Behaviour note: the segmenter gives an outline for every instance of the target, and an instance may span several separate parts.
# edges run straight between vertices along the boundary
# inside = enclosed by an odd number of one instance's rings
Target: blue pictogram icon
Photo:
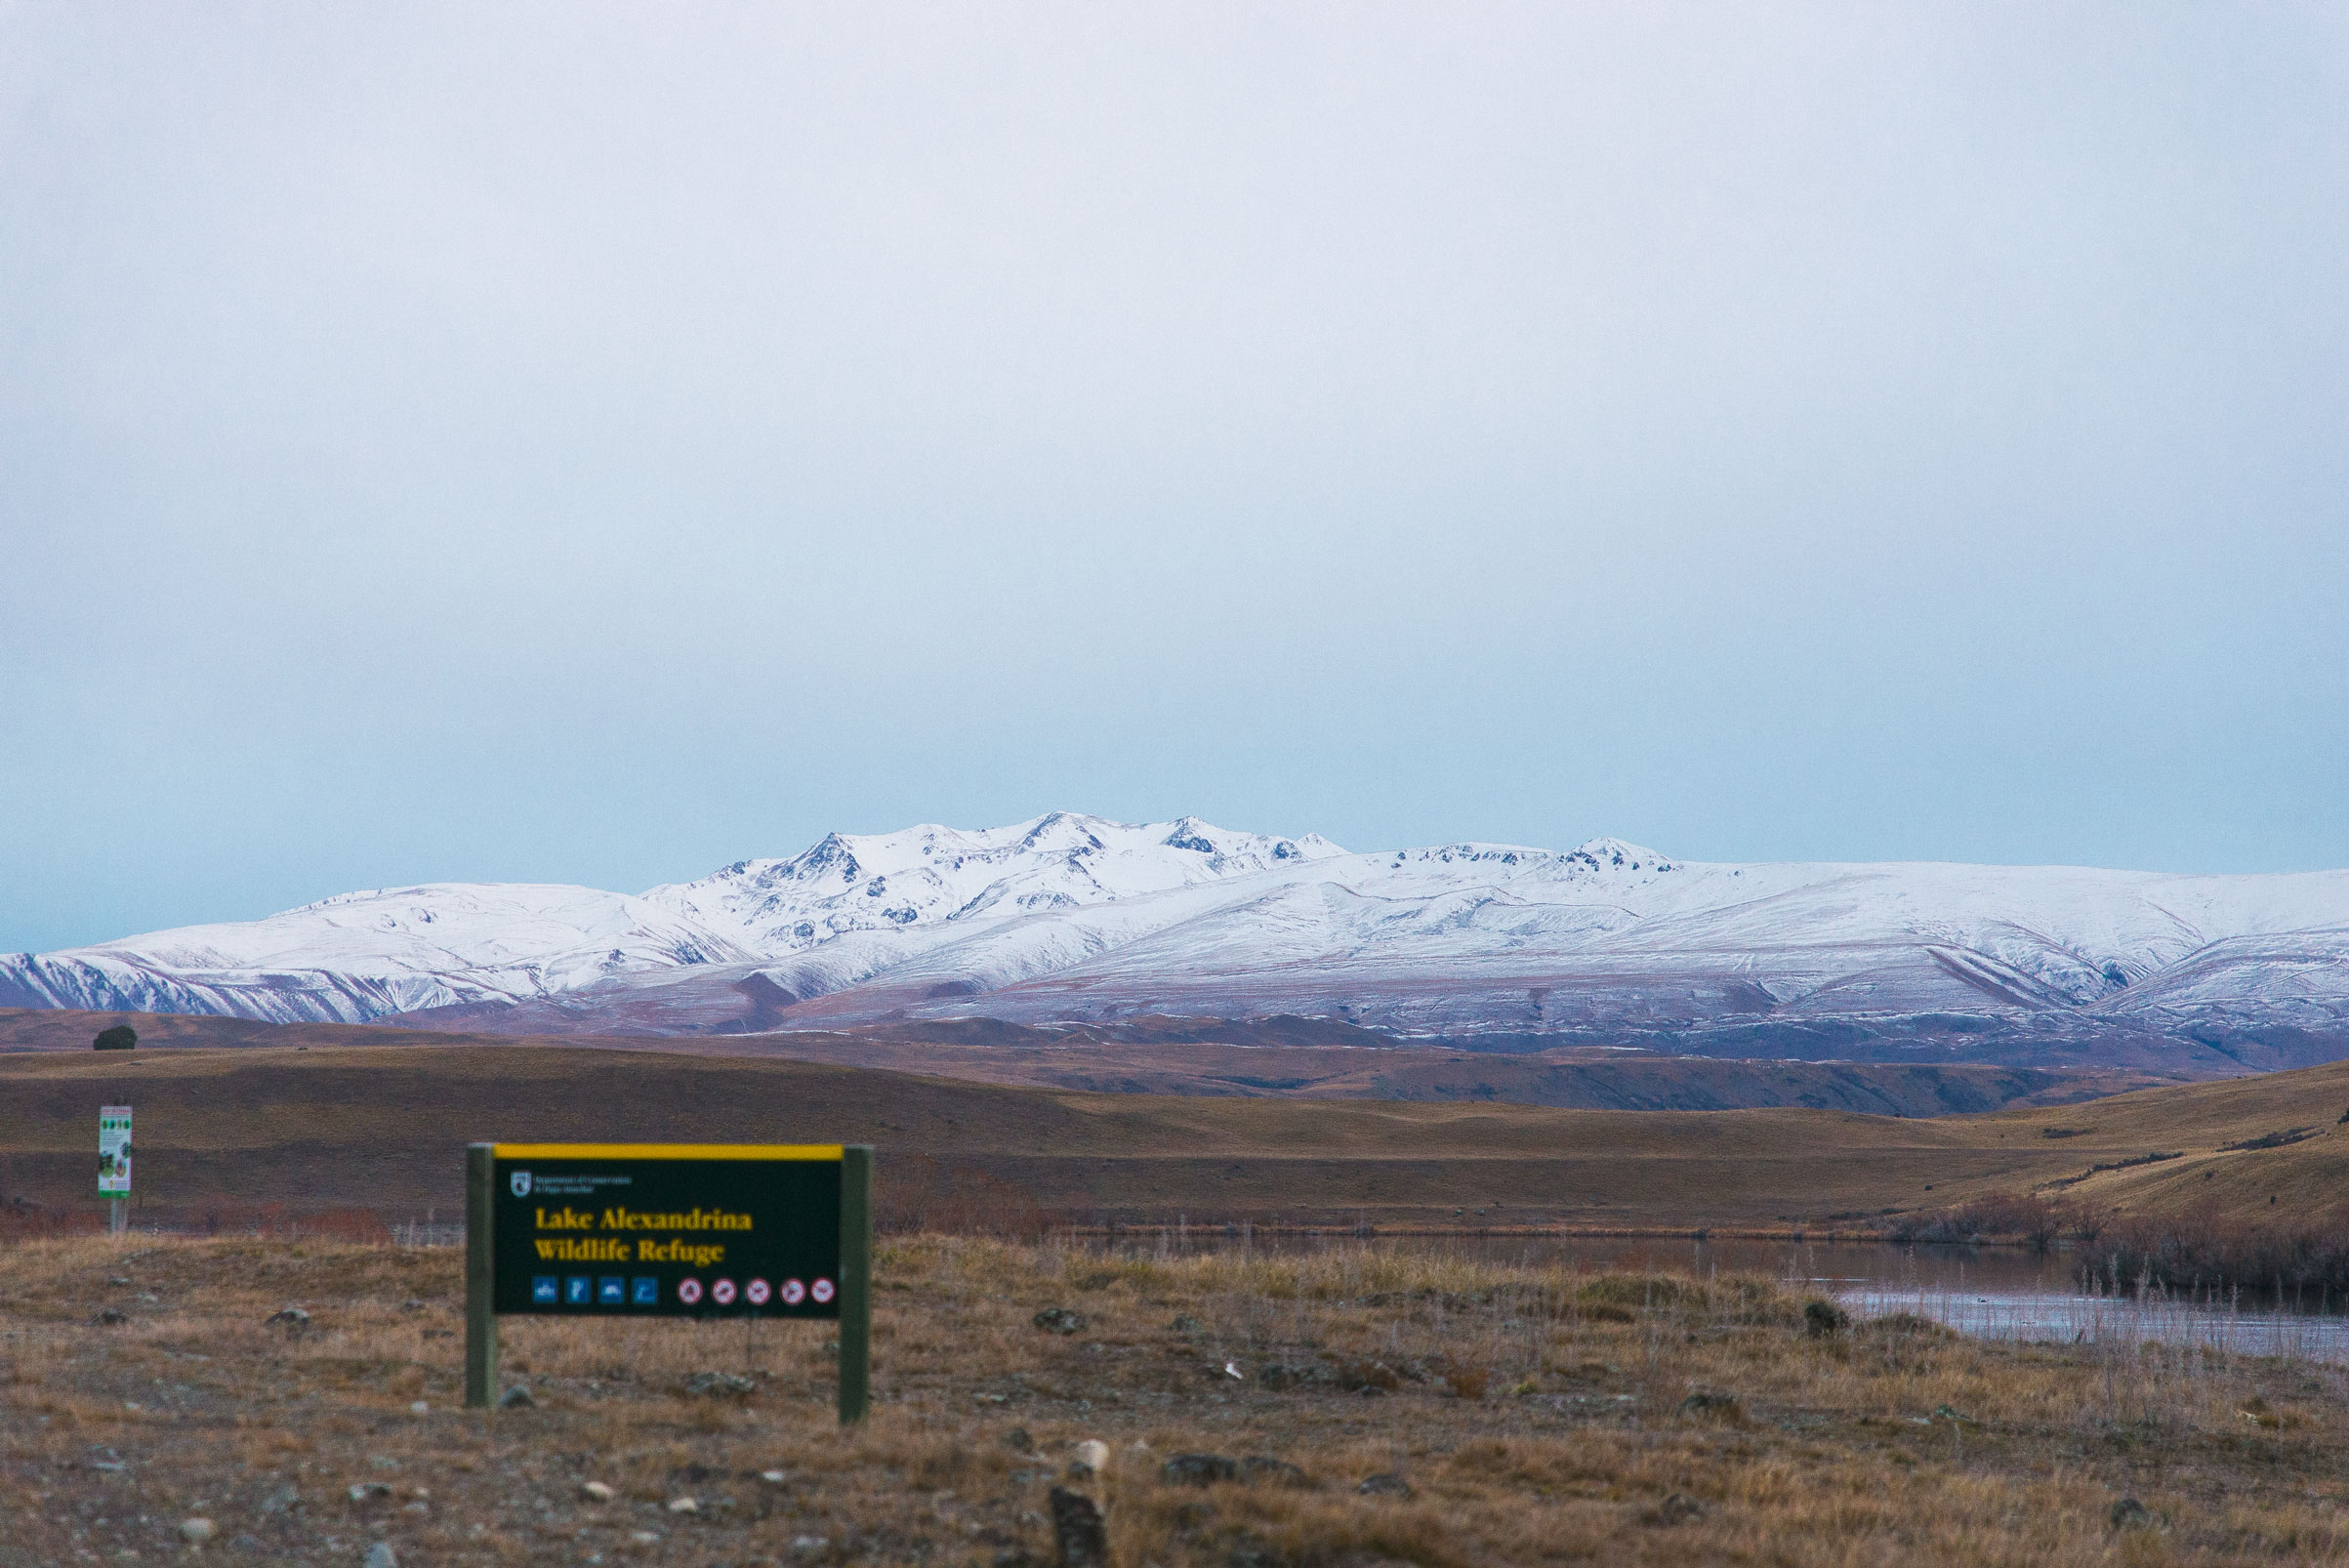
[[[605,1276],[598,1280],[598,1305],[625,1305],[626,1296],[626,1281],[620,1276]]]
[[[558,1300],[558,1281],[556,1276],[534,1276],[532,1282],[532,1300],[534,1304],[556,1304]]]
[[[633,1281],[633,1304],[647,1305],[657,1305],[659,1300],[659,1282],[657,1277],[636,1277]]]
[[[589,1276],[568,1276],[565,1282],[565,1303],[575,1305],[588,1305],[592,1303],[593,1279]]]

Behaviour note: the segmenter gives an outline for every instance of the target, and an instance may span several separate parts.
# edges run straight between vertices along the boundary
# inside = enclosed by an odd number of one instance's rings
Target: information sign
[[[119,1200],[129,1197],[132,1190],[133,1150],[132,1145],[132,1106],[102,1106],[100,1119],[98,1190],[100,1196]]]
[[[839,1412],[844,1424],[862,1420],[869,1408],[873,1152],[865,1145],[744,1145],[475,1143],[467,1150],[466,1406],[485,1408],[496,1400],[498,1315],[828,1319],[838,1324]]]
[[[500,1314],[836,1318],[841,1258],[842,1145],[690,1145],[502,1143],[494,1146],[494,1310]]]

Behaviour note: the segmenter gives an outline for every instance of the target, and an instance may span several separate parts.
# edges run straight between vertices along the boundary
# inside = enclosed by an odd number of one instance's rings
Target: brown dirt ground
[[[82,1237],[0,1249],[0,1565],[195,1559],[182,1521],[212,1521],[206,1560],[354,1565],[381,1541],[406,1565],[954,1563],[1011,1567],[1051,1561],[1047,1497],[1087,1439],[1107,1445],[1105,1472],[1070,1483],[1104,1501],[1118,1568],[1628,1563],[2061,1565],[2334,1562],[2349,1554],[2349,1389],[2339,1369],[2156,1349],[2032,1348],[1974,1343],[1910,1320],[1808,1334],[1799,1300],[1765,1280],[1521,1269],[1347,1245],[1303,1257],[1177,1259],[927,1237],[898,1239],[877,1259],[876,1414],[859,1429],[836,1426],[824,1327],[504,1321],[506,1382],[533,1390],[532,1409],[459,1411],[459,1260],[454,1250],[296,1242]],[[1166,1462],[1191,1452],[1292,1465],[1195,1487],[1168,1478]],[[748,1392],[696,1396],[685,1380],[714,1370],[745,1379]],[[1078,1333],[1043,1333],[1032,1318],[1052,1305],[1083,1313]],[[312,1314],[301,1330],[264,1321],[287,1304]],[[1309,1371],[1301,1385],[1274,1386],[1271,1367]]]

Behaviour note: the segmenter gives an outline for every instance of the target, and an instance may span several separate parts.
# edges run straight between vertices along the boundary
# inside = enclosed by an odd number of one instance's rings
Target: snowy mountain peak
[[[1833,1049],[1875,1038],[1888,1051],[1977,1051],[1996,1029],[2025,1043],[2056,1033],[2155,1035],[2208,1055],[2222,1037],[2266,1052],[2349,1051],[2349,871],[2232,877],[1936,864],[1703,864],[1608,837],[1562,851],[1476,841],[1354,855],[1320,838],[1241,833],[1190,816],[1139,825],[1059,810],[1005,827],[828,835],[796,856],[738,861],[707,877],[632,896],[568,887],[436,884],[341,895],[260,921],[164,931],[66,953],[0,958],[0,1005],[226,1013],[287,1020],[529,1012],[533,1025],[672,1032],[969,1015],[1041,1023],[1152,1012],[1196,1016],[1325,1015],[1405,1033],[1569,1034],[1595,1042],[1729,1040],[1739,1054]]]
[[[1580,861],[1595,869],[1671,871],[1675,866],[1669,858],[1652,849],[1610,837],[1598,837],[1590,840],[1564,854],[1561,858]]]
[[[654,888],[643,899],[686,918],[726,925],[733,939],[776,955],[798,953],[848,934],[1091,905],[1341,855],[1343,851],[1318,835],[1290,839],[1223,829],[1191,816],[1161,823],[1128,824],[1082,813],[1057,811],[994,830],[961,830],[930,823],[878,836],[833,833],[792,860],[746,860],[696,882]]]
[[[1570,877],[1606,873],[1638,873],[1644,876],[1675,870],[1680,864],[1651,849],[1613,838],[1596,838],[1565,852],[1517,846],[1467,842],[1389,852],[1390,869],[1403,869],[1416,865],[1489,866],[1495,874],[1511,876],[1544,872]]]

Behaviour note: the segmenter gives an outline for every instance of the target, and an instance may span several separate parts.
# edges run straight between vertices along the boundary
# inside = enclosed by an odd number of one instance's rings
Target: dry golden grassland
[[[323,1241],[133,1238],[29,1241],[0,1250],[0,1555],[8,1565],[180,1559],[358,1565],[380,1541],[404,1564],[1033,1563],[1053,1561],[1048,1491],[1080,1484],[1105,1503],[1116,1564],[1912,1563],[2266,1563],[2349,1557],[2349,1388],[2335,1368],[2166,1349],[2030,1348],[1972,1342],[1910,1319],[1816,1331],[1800,1298],[1764,1279],[1502,1267],[1354,1244],[1306,1256],[1184,1259],[922,1236],[886,1243],[877,1261],[875,1415],[856,1430],[837,1427],[825,1326],[504,1320],[505,1383],[530,1388],[533,1407],[460,1411],[460,1254]],[[1281,1462],[1200,1486],[1168,1477],[1167,1463],[1190,1453]],[[1102,1473],[1070,1483],[1066,1468],[1088,1439],[1107,1445]],[[1083,1315],[1072,1334],[1035,1326],[1050,1307]],[[746,1380],[741,1390],[690,1391],[703,1372]],[[215,1524],[200,1553],[181,1533],[193,1516]],[[265,1321],[288,1305],[311,1314],[302,1327]]]
[[[273,1205],[368,1208],[389,1223],[459,1212],[465,1142],[524,1135],[550,1141],[778,1141],[822,1129],[826,1139],[877,1145],[882,1199],[893,1214],[960,1230],[956,1205],[986,1181],[1061,1220],[1250,1219],[1292,1226],[1681,1230],[1868,1226],[1899,1213],[1940,1209],[1997,1193],[2049,1192],[2096,1214],[2211,1215],[2235,1224],[2349,1228],[2349,1063],[2123,1094],[2084,1104],[1926,1120],[1793,1108],[1700,1112],[1552,1109],[1530,1105],[1081,1093],[680,1051],[383,1046],[0,1053],[0,1095],[12,1112],[0,1160],[0,1217],[95,1214],[89,1182],[99,1105],[137,1106],[141,1217],[194,1225]]]

